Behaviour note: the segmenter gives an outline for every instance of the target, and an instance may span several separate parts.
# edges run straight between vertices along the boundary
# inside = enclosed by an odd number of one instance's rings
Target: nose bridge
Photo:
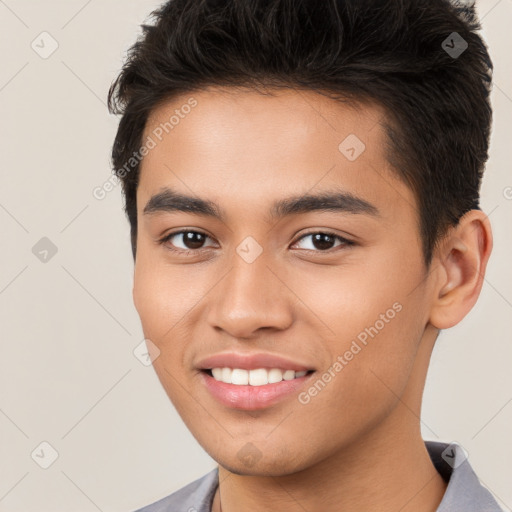
[[[212,326],[219,327],[237,337],[250,337],[254,331],[263,327],[281,329],[285,328],[292,316],[285,296],[280,289],[283,285],[269,268],[271,264],[270,258],[263,252],[263,248],[253,239],[245,239],[234,251],[229,261],[229,270],[216,288],[216,292],[209,314],[209,321]]]

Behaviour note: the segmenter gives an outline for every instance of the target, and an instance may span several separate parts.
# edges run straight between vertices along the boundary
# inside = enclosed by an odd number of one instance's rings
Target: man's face
[[[313,92],[285,91],[269,97],[253,91],[210,89],[181,97],[156,108],[147,122],[143,142],[153,147],[143,160],[137,196],[138,232],[133,297],[146,337],[161,351],[153,363],[161,383],[192,434],[220,465],[238,473],[278,475],[296,472],[352,447],[369,435],[414,424],[428,358],[424,356],[425,328],[429,319],[429,281],[423,261],[414,193],[391,172],[385,157],[385,140],[382,125],[383,111],[369,105],[357,110]],[[232,367],[243,383],[244,369],[275,368],[270,372],[253,372],[253,378],[280,378],[277,369],[308,369],[307,375],[259,386],[219,383],[207,370],[213,367]],[[144,212],[150,198],[167,190],[208,202],[210,215],[187,208],[184,201],[156,201]],[[288,199],[322,195],[343,196],[322,203],[312,200],[291,205]],[[277,356],[285,360],[261,362],[243,359],[254,354]],[[235,354],[242,358],[226,363],[222,357]],[[220,359],[209,365],[204,359],[220,354]],[[400,400],[409,401],[408,407],[399,407]]]

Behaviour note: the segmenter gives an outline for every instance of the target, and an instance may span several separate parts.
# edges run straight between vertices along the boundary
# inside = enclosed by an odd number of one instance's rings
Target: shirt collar
[[[483,487],[468,461],[467,455],[461,446],[456,443],[446,443],[426,441],[426,447],[436,469],[448,484],[442,500],[436,512],[502,512],[501,508],[488,490]]]

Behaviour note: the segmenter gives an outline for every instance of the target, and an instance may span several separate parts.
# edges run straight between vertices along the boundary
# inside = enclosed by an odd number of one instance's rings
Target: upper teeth
[[[222,368],[219,367],[211,369],[214,378],[218,381],[239,385],[248,385],[257,386],[279,382],[283,380],[289,380],[306,375],[307,371],[282,370],[277,368],[268,369],[262,368],[250,370],[226,367]]]

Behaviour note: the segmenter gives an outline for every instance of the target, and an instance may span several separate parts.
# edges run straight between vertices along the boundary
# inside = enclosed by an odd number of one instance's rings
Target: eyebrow
[[[347,192],[341,191],[330,192],[326,191],[316,194],[305,194],[278,200],[271,207],[268,220],[271,221],[295,214],[303,214],[316,211],[340,212],[354,214],[363,214],[379,218],[380,213],[377,207],[365,200]],[[152,196],[144,207],[143,214],[150,214],[162,212],[186,212],[214,218],[226,222],[226,214],[215,202],[183,194],[169,188],[164,188],[158,193]]]

